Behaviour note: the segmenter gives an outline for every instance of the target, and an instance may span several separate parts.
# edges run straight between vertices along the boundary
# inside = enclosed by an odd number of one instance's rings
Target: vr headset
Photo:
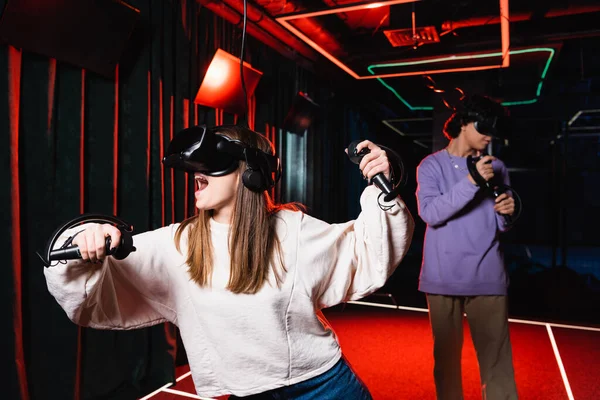
[[[489,118],[485,118],[478,114],[473,115],[478,119],[474,123],[474,127],[480,134],[493,137],[498,137],[498,117],[494,116]]]
[[[471,110],[467,111],[463,109],[462,111],[467,118],[474,121],[474,127],[480,134],[492,137],[498,139],[507,139],[511,131],[509,116],[505,114],[499,106],[498,109],[491,109],[488,113],[484,114]],[[458,111],[461,112],[461,108],[465,106],[462,103]]]
[[[239,141],[217,133],[220,127],[207,128],[204,124],[185,129],[176,134],[169,144],[166,154],[162,161],[165,166],[191,173],[197,172],[209,176],[217,177],[226,175],[236,170],[239,166],[239,161],[246,161],[247,167],[242,176],[243,184],[249,189],[256,192],[260,192],[271,189],[281,177],[281,166],[279,158],[255,148],[250,147]]]
[[[470,111],[463,115],[467,117],[462,120],[473,121],[473,126],[477,132],[483,135],[490,136],[496,139],[507,139],[510,134],[511,130],[509,117],[502,115],[483,115],[474,111]]]

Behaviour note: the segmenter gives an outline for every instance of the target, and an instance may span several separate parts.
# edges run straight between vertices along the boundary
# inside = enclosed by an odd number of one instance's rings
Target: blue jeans
[[[296,384],[245,397],[229,396],[230,400],[240,399],[251,400],[339,400],[373,400],[367,388],[359,379],[349,367],[343,356],[331,369],[318,376]]]

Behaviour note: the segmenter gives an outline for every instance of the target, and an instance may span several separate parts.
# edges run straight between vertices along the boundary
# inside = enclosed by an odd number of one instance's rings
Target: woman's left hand
[[[372,177],[379,173],[383,173],[388,180],[390,179],[390,164],[387,155],[387,153],[375,144],[368,140],[365,140],[356,145],[356,151],[357,153],[366,148],[367,148],[371,151],[363,157],[359,165],[362,174],[369,182]]]

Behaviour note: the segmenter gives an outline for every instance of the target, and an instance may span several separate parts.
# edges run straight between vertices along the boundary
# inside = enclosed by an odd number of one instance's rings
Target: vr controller
[[[391,183],[384,175],[383,173],[379,173],[372,177],[371,181],[380,189],[385,196],[383,201],[390,201],[399,195],[400,184],[404,179],[404,168],[402,160],[398,154],[385,146],[377,145],[384,150],[391,162],[393,172],[394,171],[399,171],[399,179],[397,179],[398,184],[394,185],[394,178]],[[351,142],[348,146],[348,156],[351,162],[355,164],[359,164],[364,156],[370,153],[369,148],[364,148],[359,151],[358,152],[356,147],[362,140],[358,140]]]
[[[471,176],[476,182],[477,186],[488,189],[492,189],[491,185],[488,181],[484,179],[478,171],[476,165],[483,157],[488,154],[483,153],[479,156],[470,156],[472,155],[467,156],[467,165],[468,171]],[[491,160],[485,163],[490,165]]]
[[[132,252],[137,250],[133,245],[132,233],[133,235],[133,226],[122,220],[114,216],[109,216],[94,214],[84,214],[65,223],[55,230],[48,242],[44,251],[44,255],[37,253],[45,266],[50,268],[52,261],[56,261],[77,259],[81,259],[82,257],[78,246],[71,246],[74,236],[72,236],[58,249],[53,249],[54,245],[62,233],[68,229],[72,228],[85,223],[109,223],[114,225],[121,231],[121,238],[120,242],[114,249],[110,250],[111,242],[111,237],[106,237],[105,242],[106,254],[120,260],[125,258]]]
[[[476,157],[472,156],[467,156],[467,165],[468,171],[471,176],[478,186],[482,188],[489,193],[493,195],[494,199],[498,197],[509,190],[516,194],[513,189],[506,185],[502,184],[494,185],[481,176],[477,169],[476,165],[482,158],[488,154],[482,153],[481,155]],[[501,214],[507,225],[513,224],[515,220],[509,215]],[[491,163],[491,160],[485,163],[487,164]],[[520,207],[520,199],[518,204]]]

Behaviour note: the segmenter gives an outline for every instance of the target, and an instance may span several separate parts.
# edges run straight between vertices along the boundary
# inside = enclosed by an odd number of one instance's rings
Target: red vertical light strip
[[[273,145],[273,152],[276,153],[276,129],[274,125],[272,128],[271,126],[271,141]],[[272,189],[271,194],[273,199],[275,199],[275,195],[276,187],[275,185]]]
[[[189,104],[189,99],[184,98],[183,101],[183,119],[182,124],[183,122],[183,128],[186,129],[189,127]]]
[[[159,81],[159,122],[160,160],[162,160],[164,156],[164,137],[163,114],[163,88],[162,77]],[[162,162],[160,163],[161,167],[161,226],[165,226],[165,187],[164,170],[164,166]]]
[[[199,105],[196,105],[195,102],[193,106],[194,114],[194,126],[198,126],[199,118]],[[194,210],[194,215],[197,215],[198,211],[197,210],[194,203],[193,212]],[[194,184],[195,185],[195,181]],[[195,186],[194,187],[195,190]]]
[[[270,134],[270,125],[269,123],[265,123],[265,137],[270,140],[269,138]],[[269,195],[272,196],[272,191],[273,190],[269,191]]]
[[[85,70],[82,69],[81,78],[81,94],[80,117],[80,213],[84,213],[84,199],[85,189],[84,191],[85,165],[84,159],[85,153],[85,131],[84,127],[85,115]]]
[[[248,122],[250,129],[254,130],[255,128],[255,108],[256,104],[254,95],[252,95],[249,102]]]
[[[146,179],[147,189],[150,185],[150,177],[151,155],[150,157],[151,151],[151,74],[148,70],[147,79],[147,137],[146,162],[147,166],[146,173]]]
[[[188,211],[189,203],[188,205],[189,199],[189,178],[187,174],[185,174],[184,198],[184,218],[188,218],[189,213]],[[183,128],[186,129],[189,127],[189,109],[190,105],[189,100],[184,98],[183,101]]]
[[[50,137],[51,131],[53,117],[54,107],[55,90],[56,74],[56,59],[51,58],[49,59],[48,94],[48,104],[47,127],[47,133]]]
[[[185,0],[181,0],[180,4],[181,6],[181,19],[183,27],[184,30],[188,39],[188,41],[191,37],[191,32],[189,29],[187,13],[187,1]]]
[[[500,0],[501,37],[502,49],[502,67],[510,67],[510,41],[509,24],[510,20],[509,13],[509,0]]]
[[[11,234],[14,295],[13,322],[15,353],[15,364],[19,381],[20,397],[25,400],[29,399],[26,368],[24,355],[23,338],[22,295],[22,278],[20,202],[19,159],[19,127],[20,105],[21,64],[22,52],[8,45],[8,89],[10,144],[10,161],[12,201],[11,208]]]
[[[170,167],[169,172],[170,170],[171,192],[171,223],[175,223],[175,188],[174,169]],[[172,94],[170,97],[170,115],[169,130],[170,130],[169,134],[169,138],[171,141],[173,137],[174,123],[174,98]]]
[[[119,129],[119,65],[117,65],[115,70],[114,101],[114,114],[113,137],[113,214],[118,216],[118,161]]]
[[[82,369],[83,365],[82,357],[83,345],[83,326],[77,326],[77,345],[76,366],[74,388],[74,400],[80,400],[81,396]]]
[[[80,213],[84,214],[85,196],[85,191],[84,187],[85,183],[85,129],[84,125],[85,119],[85,70],[82,68],[81,77],[81,94],[80,117],[80,198]],[[77,341],[77,354],[74,389],[74,400],[79,400],[81,392],[82,373],[83,363],[82,359],[83,345],[83,327],[78,326]]]

